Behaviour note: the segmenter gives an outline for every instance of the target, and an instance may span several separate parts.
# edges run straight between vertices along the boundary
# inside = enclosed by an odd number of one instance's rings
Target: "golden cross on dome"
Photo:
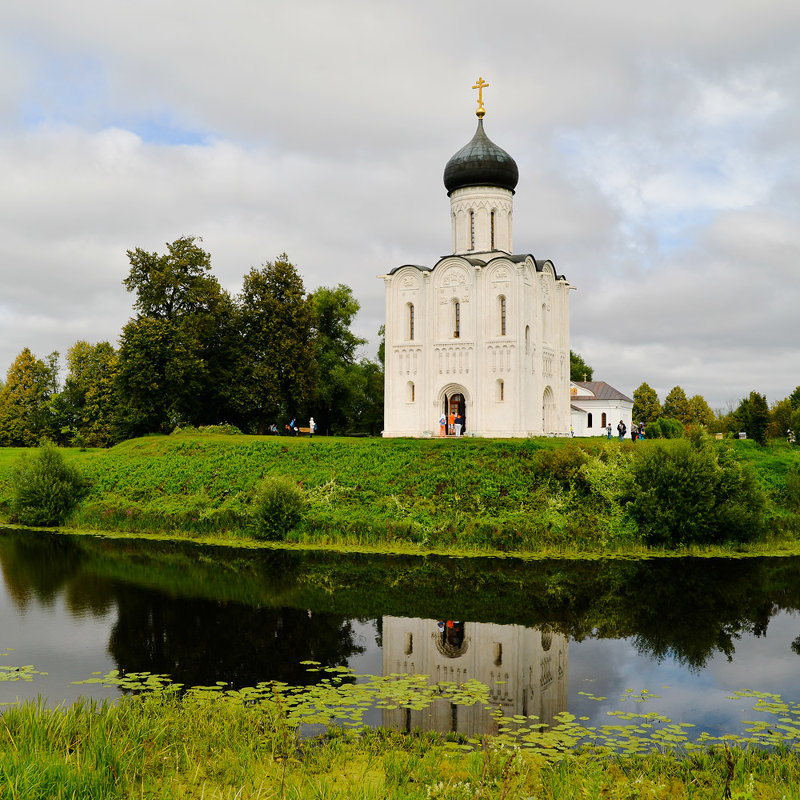
[[[476,111],[476,115],[482,119],[485,114],[484,104],[482,98],[482,92],[483,88],[488,87],[488,83],[484,81],[482,77],[479,77],[476,83],[472,88],[477,89],[479,93],[478,98],[478,108]]]

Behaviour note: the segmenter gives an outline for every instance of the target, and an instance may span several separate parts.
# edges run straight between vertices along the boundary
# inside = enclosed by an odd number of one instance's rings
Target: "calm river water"
[[[737,688],[776,692],[791,700],[800,700],[800,559],[790,558],[535,561],[365,556],[202,547],[192,544],[53,535],[0,529],[0,665],[32,665],[41,672],[32,682],[0,681],[0,704],[43,695],[51,705],[83,696],[114,697],[116,689],[72,683],[112,669],[165,673],[185,685],[207,685],[222,680],[241,687],[272,679],[300,685],[317,679],[300,662],[309,659],[331,666],[348,665],[359,674],[418,673],[449,680],[476,678],[490,687],[493,699],[506,713],[535,714],[546,720],[562,710],[590,718],[588,725],[614,721],[606,712],[628,707],[619,701],[627,690],[648,690],[660,696],[646,707],[713,733],[741,732],[740,720],[753,719],[752,701],[727,699]],[[447,708],[426,712],[372,712],[367,721],[377,724],[479,732],[486,723],[479,708]]]

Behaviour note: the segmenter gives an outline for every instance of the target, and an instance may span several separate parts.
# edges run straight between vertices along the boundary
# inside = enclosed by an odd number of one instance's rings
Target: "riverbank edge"
[[[710,545],[701,547],[697,545],[678,549],[658,549],[641,546],[611,550],[576,550],[554,548],[531,551],[484,550],[448,548],[441,549],[398,544],[384,546],[331,543],[276,542],[237,537],[158,533],[137,533],[115,530],[82,529],[66,527],[34,527],[0,521],[0,527],[13,530],[128,541],[160,541],[195,544],[201,546],[247,550],[293,551],[367,555],[431,557],[444,558],[485,558],[528,561],[561,560],[568,561],[674,559],[687,558],[776,558],[800,556],[800,542],[754,543],[731,546]]]

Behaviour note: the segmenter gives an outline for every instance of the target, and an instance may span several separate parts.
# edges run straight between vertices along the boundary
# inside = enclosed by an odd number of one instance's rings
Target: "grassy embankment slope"
[[[368,546],[449,551],[596,552],[643,549],[613,503],[578,473],[578,448],[603,461],[634,447],[650,447],[654,442],[620,444],[616,441],[539,439],[519,440],[407,440],[300,438],[183,434],[164,437],[146,437],[122,443],[108,451],[67,451],[91,482],[91,491],[67,521],[66,528],[215,538],[231,542],[248,540],[247,515],[255,487],[263,477],[288,475],[303,487],[309,502],[308,514],[287,540],[299,544]],[[768,548],[794,549],[800,528],[800,511],[787,491],[786,476],[791,466],[800,462],[800,449],[780,443],[762,449],[751,442],[735,442],[737,457],[753,464],[768,495]],[[13,464],[24,451],[0,448],[0,521],[10,521],[10,480]]]

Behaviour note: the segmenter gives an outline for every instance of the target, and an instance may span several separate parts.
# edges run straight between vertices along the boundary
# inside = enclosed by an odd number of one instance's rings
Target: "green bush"
[[[655,439],[659,438],[666,439],[671,439],[682,438],[684,434],[684,426],[678,419],[662,417],[646,425],[646,439]]]
[[[251,518],[253,534],[258,538],[273,540],[282,540],[302,519],[307,508],[307,502],[303,491],[290,478],[278,477],[267,479],[261,483],[254,498]]]
[[[577,479],[582,483],[581,467],[589,460],[586,452],[571,441],[563,446],[552,449],[540,450],[535,457],[536,472],[543,477],[550,479],[567,490]]]
[[[39,526],[53,526],[60,525],[86,493],[87,485],[76,466],[65,464],[62,455],[53,443],[44,443],[34,458],[23,457],[14,468],[12,479],[12,507],[13,518],[24,525]]]
[[[786,475],[786,495],[788,505],[796,511],[800,511],[800,466],[795,464],[791,466]]]
[[[710,544],[726,541],[746,541],[754,538],[763,530],[765,498],[764,492],[751,467],[737,462],[730,447],[705,439],[695,443],[685,440],[657,443],[650,447],[637,450],[632,465],[632,482],[626,498],[628,512],[639,528],[639,533],[648,544],[676,546],[692,543]]]

